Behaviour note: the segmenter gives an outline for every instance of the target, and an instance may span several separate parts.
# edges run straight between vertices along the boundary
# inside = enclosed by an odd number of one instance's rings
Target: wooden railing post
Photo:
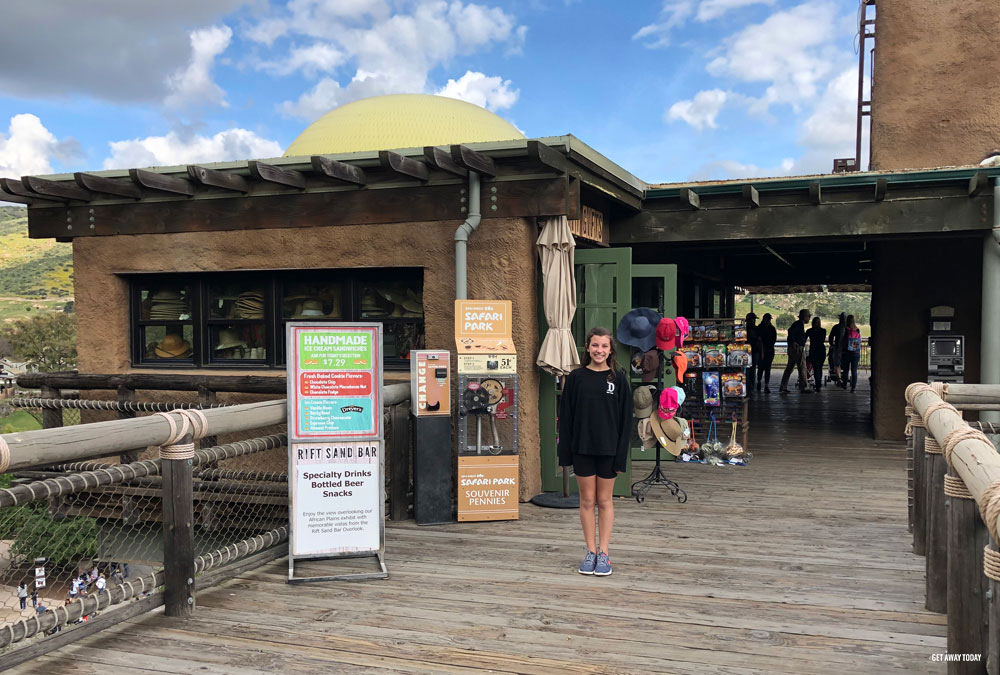
[[[117,400],[124,403],[133,402],[137,399],[135,390],[123,385],[117,386]],[[132,450],[120,454],[120,462],[125,465],[139,460],[140,450]],[[119,411],[118,415],[119,419],[133,419],[136,415],[134,411]]]
[[[42,408],[42,424],[44,429],[63,427],[63,410],[59,408],[54,409]],[[61,393],[60,389],[45,385],[41,386],[41,397],[48,399],[61,399]]]
[[[400,521],[408,519],[410,470],[410,431],[409,427],[410,405],[405,401],[390,408],[391,426],[391,436],[388,456],[390,479],[389,495],[390,517],[392,521]]]
[[[194,609],[194,578],[195,574],[193,528],[194,522],[192,464],[192,458],[174,459],[164,457],[161,449],[163,540],[163,554],[165,579],[164,602],[166,616],[190,617]],[[180,445],[193,444],[193,437],[188,433],[179,441]]]
[[[985,623],[989,604],[987,600],[988,580],[983,573],[983,548],[989,537],[985,524],[981,520],[978,508],[971,495],[967,498],[951,495],[948,498],[947,598],[948,654],[985,654],[981,662],[949,662],[948,673],[982,673],[986,662],[985,656],[987,632]]]
[[[927,435],[924,441],[924,452],[926,460],[925,490],[926,520],[925,577],[925,606],[930,612],[947,613],[947,593],[948,527],[947,506],[944,490],[944,478],[948,468],[940,447],[932,436]]]
[[[914,500],[913,554],[924,555],[926,551],[926,540],[925,465],[924,444],[927,432],[925,427],[913,425]]]

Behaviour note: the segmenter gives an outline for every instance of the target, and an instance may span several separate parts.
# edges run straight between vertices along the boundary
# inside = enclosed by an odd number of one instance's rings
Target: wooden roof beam
[[[207,187],[214,187],[244,193],[248,193],[250,189],[249,183],[243,177],[231,172],[226,172],[194,165],[187,165],[187,171],[193,180]]]
[[[809,184],[809,194],[811,203],[815,205],[820,205],[822,202],[822,195],[821,184],[818,182],[813,182]]]
[[[311,156],[311,163],[314,170],[325,177],[355,185],[361,187],[367,184],[367,178],[364,171],[359,167],[318,155]]]
[[[250,161],[248,164],[251,175],[256,178],[262,181],[303,190],[306,188],[306,179],[304,174],[298,171],[283,168],[265,163],[254,161]]]
[[[31,204],[35,201],[31,198],[15,195],[4,190],[0,186],[0,202],[6,202],[27,205]]]
[[[989,177],[987,172],[983,171],[980,171],[973,175],[968,184],[968,196],[971,197],[977,196],[981,192],[987,189],[989,184]]]
[[[424,147],[425,162],[433,167],[460,177],[468,177],[468,170],[454,162],[450,153],[443,150],[435,146],[428,146]]]
[[[679,198],[682,204],[686,205],[695,210],[700,209],[700,197],[695,191],[689,188],[681,188],[679,192]]]
[[[34,201],[64,201],[59,199],[38,194],[32,192],[27,189],[20,180],[9,178],[0,178],[0,187],[6,194]]]
[[[888,184],[888,180],[885,178],[877,178],[875,186],[875,196],[874,198],[875,202],[883,202],[887,193]]]
[[[132,183],[81,172],[76,172],[73,179],[80,188],[96,193],[139,200],[142,196],[141,190],[136,185]]]
[[[450,149],[452,160],[460,166],[483,175],[491,177],[496,176],[497,172],[496,166],[493,158],[481,153],[474,151],[463,145],[452,145]]]
[[[80,187],[73,183],[53,181],[32,176],[24,176],[21,180],[24,186],[31,192],[42,196],[64,201],[74,200],[79,201],[89,201],[94,198],[91,192]]]
[[[193,184],[188,180],[140,169],[130,169],[129,174],[132,181],[141,187],[184,196],[193,196],[195,192]]]
[[[383,168],[396,174],[426,182],[429,178],[429,171],[426,164],[417,160],[412,159],[390,151],[379,151],[379,159],[380,163]]]
[[[747,202],[750,208],[760,208],[760,197],[757,189],[750,185],[744,185],[742,188],[742,194],[743,200]]]
[[[566,156],[562,153],[536,140],[529,140],[527,143],[527,153],[529,158],[536,164],[555,171],[562,174],[566,173],[568,169],[568,162]]]

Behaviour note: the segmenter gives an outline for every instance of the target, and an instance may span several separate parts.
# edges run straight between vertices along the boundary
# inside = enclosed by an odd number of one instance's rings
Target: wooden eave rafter
[[[188,173],[192,179],[204,186],[209,187],[214,187],[243,193],[247,193],[251,190],[249,184],[245,178],[233,172],[227,172],[194,165],[189,165],[187,168]]]
[[[83,201],[88,202],[93,199],[93,194],[73,183],[53,181],[32,176],[23,176],[21,182],[30,193],[47,198],[65,201]]]
[[[363,169],[357,166],[319,155],[311,156],[311,164],[315,172],[326,178],[345,183],[363,187],[367,182],[367,177]]]
[[[134,199],[142,199],[142,191],[133,183],[82,172],[76,172],[73,178],[79,187],[94,193]]]
[[[397,175],[415,179],[425,182],[429,180],[429,171],[427,165],[421,161],[410,158],[391,151],[384,150],[379,152],[379,160],[382,168]]]
[[[305,175],[298,171],[277,166],[257,161],[249,161],[248,165],[251,176],[263,182],[275,184],[302,190],[306,189],[306,182]]]

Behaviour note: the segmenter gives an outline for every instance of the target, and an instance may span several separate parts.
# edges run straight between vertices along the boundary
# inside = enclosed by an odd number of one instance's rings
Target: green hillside
[[[68,243],[58,243],[51,239],[28,239],[26,209],[12,206],[0,206],[0,321],[7,322],[40,311],[61,311],[68,301],[72,301],[73,287],[72,246]]]

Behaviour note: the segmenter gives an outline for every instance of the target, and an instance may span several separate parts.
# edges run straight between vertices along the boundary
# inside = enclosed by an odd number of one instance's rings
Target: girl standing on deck
[[[612,574],[608,551],[614,518],[612,493],[616,475],[625,471],[632,414],[631,392],[626,374],[618,366],[610,331],[602,327],[594,327],[587,333],[581,367],[573,371],[565,379],[559,410],[559,433],[558,454],[560,466],[573,466],[578,483],[580,502],[580,516],[587,552],[579,568],[580,574],[604,576]],[[599,514],[595,520],[595,503]],[[600,542],[595,540],[599,528]]]

